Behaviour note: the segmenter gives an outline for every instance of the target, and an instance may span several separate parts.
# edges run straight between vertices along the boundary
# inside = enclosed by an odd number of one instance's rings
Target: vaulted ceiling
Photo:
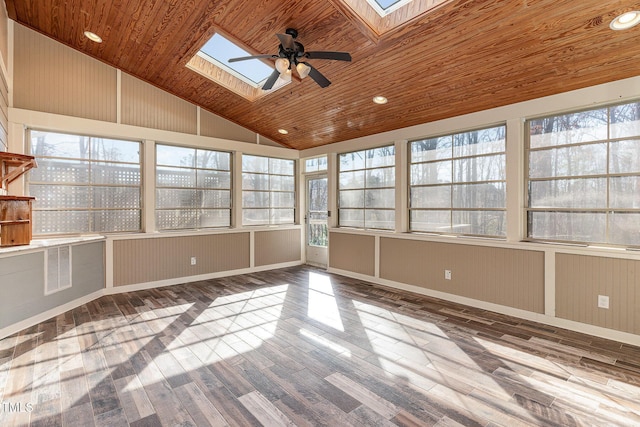
[[[6,0],[9,18],[290,148],[303,149],[419,124],[625,78],[640,75],[640,26],[624,31],[611,31],[609,21],[623,12],[640,9],[640,1],[564,0],[415,0],[393,16],[401,21],[372,23],[358,13],[358,0]],[[295,81],[252,102],[186,67],[190,59],[216,31],[239,40],[250,53],[277,54],[278,42],[275,33],[283,33],[289,26],[297,29],[306,50],[350,51],[352,62],[325,60],[309,61],[333,83],[322,89],[309,78]],[[85,29],[101,35],[103,43],[93,43],[83,36]],[[371,97],[382,94],[390,101],[384,105],[373,104]],[[277,133],[280,128],[289,130],[288,136]]]

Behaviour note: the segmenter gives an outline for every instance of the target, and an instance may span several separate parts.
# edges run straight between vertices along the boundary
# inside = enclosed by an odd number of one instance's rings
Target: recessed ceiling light
[[[96,34],[90,31],[85,31],[84,34],[87,38],[95,42],[100,43],[102,42],[102,38]]]
[[[377,104],[386,104],[388,101],[386,97],[382,96],[377,96],[373,97],[373,102]]]
[[[289,133],[286,129],[278,129],[278,132],[281,134],[285,135]]]
[[[640,23],[640,11],[631,11],[620,15],[610,22],[610,28],[613,30],[623,30],[628,29]]]

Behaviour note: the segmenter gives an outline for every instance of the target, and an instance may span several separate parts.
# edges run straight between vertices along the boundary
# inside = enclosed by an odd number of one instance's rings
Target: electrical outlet
[[[609,297],[604,295],[598,295],[598,307],[600,308],[609,309]]]
[[[191,257],[190,261],[191,265],[196,265],[197,262],[196,257]]]
[[[452,280],[452,271],[450,270],[444,270],[444,274],[445,280]]]

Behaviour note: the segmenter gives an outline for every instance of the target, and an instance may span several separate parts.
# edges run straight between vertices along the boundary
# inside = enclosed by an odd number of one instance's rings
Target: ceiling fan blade
[[[263,86],[262,85],[262,90],[268,90],[272,89],[272,88],[279,77],[280,73],[277,69],[272,72],[272,73],[265,82]]]
[[[284,49],[289,50],[295,51],[296,49],[293,37],[291,35],[287,34],[276,34],[281,44]]]
[[[304,63],[311,68],[311,69],[308,75],[310,77],[321,87],[324,88],[330,85],[331,83],[329,80],[316,69],[308,63]]]
[[[310,59],[329,59],[345,61],[351,61],[352,59],[349,53],[345,52],[323,51],[309,51],[311,52],[306,52],[304,56]]]
[[[231,58],[227,61],[230,62],[234,62],[248,60],[252,59],[269,58],[277,57],[277,55],[265,54],[263,55],[255,55],[243,57]]]

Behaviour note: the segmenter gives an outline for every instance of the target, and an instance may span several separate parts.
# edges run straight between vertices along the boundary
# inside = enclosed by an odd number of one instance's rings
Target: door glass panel
[[[308,185],[307,192],[308,196],[307,235],[307,244],[313,246],[327,246],[328,242],[328,229],[327,225],[328,197],[327,178],[314,178],[308,180]]]

